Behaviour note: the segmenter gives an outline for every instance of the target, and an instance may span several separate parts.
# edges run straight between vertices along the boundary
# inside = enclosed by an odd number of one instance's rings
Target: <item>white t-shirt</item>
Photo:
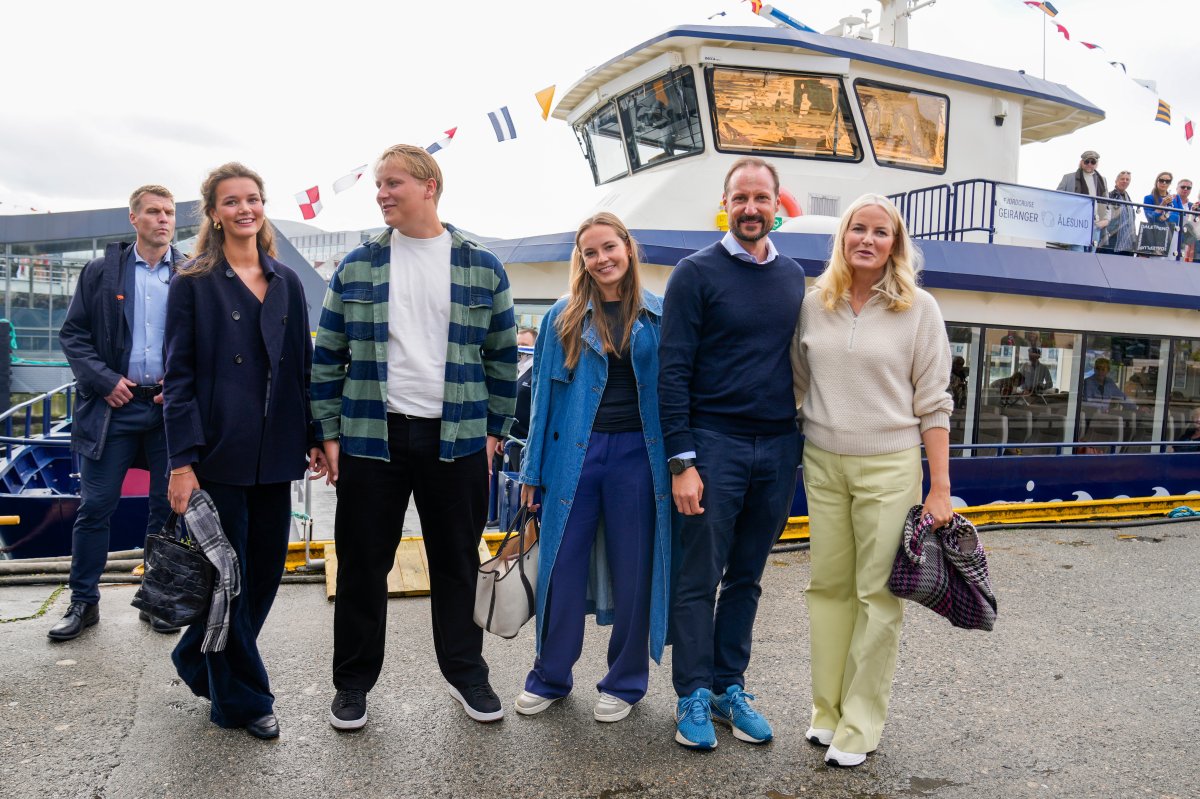
[[[387,389],[388,411],[426,418],[441,418],[442,412],[451,301],[450,233],[446,231],[432,239],[413,239],[393,230],[390,243],[391,254],[388,308]]]
[[[1093,196],[1097,196],[1097,184],[1095,172],[1089,173],[1085,171],[1083,175],[1084,180],[1089,193]]]

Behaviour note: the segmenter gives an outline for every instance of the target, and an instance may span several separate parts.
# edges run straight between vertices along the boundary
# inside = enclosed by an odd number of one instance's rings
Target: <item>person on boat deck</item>
[[[180,677],[196,695],[211,700],[210,720],[224,728],[242,728],[265,740],[280,735],[268,678],[256,640],[270,611],[284,570],[291,519],[290,484],[311,467],[314,479],[326,473],[324,455],[312,433],[307,404],[311,350],[306,299],[298,276],[275,258],[274,233],[264,214],[265,197],[261,177],[240,163],[227,163],[208,174],[200,189],[201,219],[195,259],[182,266],[170,289],[166,333],[165,422],[171,469],[168,495],[172,510],[182,516],[195,489],[205,490],[216,508],[223,533],[238,556],[242,591],[231,603],[227,644],[221,652],[202,652],[207,623],[203,620],[188,627],[171,656]]]
[[[1183,209],[1183,204],[1178,195],[1170,192],[1170,187],[1173,181],[1173,175],[1169,172],[1158,173],[1153,191],[1142,199],[1144,205],[1166,208]],[[1165,253],[1168,257],[1174,255],[1176,250],[1175,234],[1180,221],[1180,214],[1174,211],[1160,210],[1153,208],[1142,208],[1147,222],[1167,226],[1168,230]]]
[[[175,230],[175,205],[171,192],[160,185],[143,185],[130,196],[129,219],[136,233],[135,243],[109,243],[103,256],[88,263],[82,271],[60,332],[60,343],[77,383],[77,403],[72,424],[71,450],[79,455],[81,500],[73,527],[70,577],[71,600],[66,614],[47,633],[52,641],[72,640],[99,620],[99,581],[109,553],[110,520],[117,507],[125,475],[131,467],[147,468],[149,477],[147,533],[158,532],[168,518],[167,489],[167,448],[162,415],[163,333],[167,310],[166,295],[176,267],[183,256],[171,245]],[[173,633],[179,629],[143,613],[139,616],[160,633]]]
[[[1103,248],[1112,252],[1125,255],[1133,254],[1136,249],[1136,207],[1132,205],[1110,204],[1110,222],[1104,232]],[[1125,170],[1119,173],[1115,180],[1114,189],[1108,193],[1110,198],[1128,202],[1132,201],[1127,189],[1131,181],[1131,171]]]
[[[511,427],[516,395],[517,331],[509,282],[500,260],[467,234],[439,220],[438,205],[445,184],[438,162],[422,148],[403,144],[388,148],[375,165],[376,199],[388,229],[344,258],[329,281],[315,343],[311,406],[336,490],[337,599],[334,609],[333,699],[328,720],[336,730],[356,730],[367,724],[367,693],[375,686],[384,662],[388,577],[403,530],[404,509],[415,499],[429,565],[431,617],[436,658],[450,694],[473,720],[490,723],[503,717],[503,708],[489,682],[489,668],[483,657],[483,631],[473,621],[479,542],[487,517],[489,473],[494,454]]]
[[[1043,394],[1053,389],[1053,377],[1049,368],[1041,362],[1041,351],[1039,347],[1033,346],[1028,349],[1027,354],[1028,361],[1020,367],[1022,378],[1022,392],[1026,394]]]
[[[1181,242],[1183,247],[1182,260],[1186,262],[1192,262],[1195,254],[1195,247],[1200,229],[1200,216],[1193,214],[1181,214],[1181,223],[1183,230]],[[1195,203],[1191,200],[1193,184],[1192,179],[1181,179],[1177,185],[1179,206],[1181,210],[1190,211],[1200,211],[1200,203]]]
[[[572,669],[582,650],[585,615],[594,612],[599,623],[612,625],[606,675],[598,682],[594,718],[602,722],[621,721],[647,692],[649,656],[660,662],[666,638],[671,531],[668,471],[659,418],[657,379],[661,298],[641,288],[638,246],[618,217],[604,211],[583,221],[577,230],[571,261],[571,289],[543,318],[533,369],[532,421],[520,479],[522,504],[535,509],[535,488],[541,487],[542,516],[537,593],[536,657],[514,708],[524,716],[539,713],[573,689]]]
[[[795,397],[801,409],[806,440],[803,474],[810,518],[811,576],[806,592],[811,632],[812,719],[806,738],[815,745],[827,746],[826,764],[855,767],[877,748],[886,719],[903,618],[903,603],[887,586],[908,510],[922,501],[922,443],[928,460],[930,487],[922,508],[939,527],[952,519],[949,472],[949,423],[953,402],[946,388],[951,362],[949,341],[937,302],[916,284],[921,259],[896,208],[885,197],[867,194],[854,202],[841,218],[828,267],[805,298],[792,345]]]
[[[1095,150],[1085,150],[1081,155],[1081,159],[1077,170],[1065,174],[1057,187],[1057,191],[1076,193],[1098,198],[1107,197],[1108,191],[1105,180],[1096,168],[1100,157]],[[1092,243],[1093,247],[1098,243],[1102,234],[1109,223],[1111,205],[1097,201],[1094,205],[1094,223],[1092,233]],[[1087,250],[1083,245],[1070,245],[1069,249],[1077,251]]]
[[[744,688],[765,563],[785,524],[795,490],[800,445],[788,357],[791,332],[803,301],[804,273],[799,263],[777,251],[769,235],[779,202],[779,175],[773,166],[760,158],[738,158],[726,174],[722,198],[729,215],[729,231],[721,240],[681,260],[668,279],[663,307],[659,383],[660,414],[675,506],[671,612],[673,685],[677,695],[675,740],[685,747],[703,750],[717,746],[713,720],[731,725],[735,739],[762,744],[774,737],[770,723],[748,703],[755,697]]]

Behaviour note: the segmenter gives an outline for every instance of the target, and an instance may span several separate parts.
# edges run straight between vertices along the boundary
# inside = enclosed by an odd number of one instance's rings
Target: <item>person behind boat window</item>
[[[673,685],[677,696],[675,741],[688,748],[711,749],[717,745],[713,719],[732,725],[735,739],[762,744],[774,736],[769,722],[749,705],[754,696],[744,690],[761,587],[760,582],[769,553],[782,531],[794,496],[800,443],[788,358],[791,334],[803,300],[804,272],[800,265],[777,250],[769,235],[779,203],[779,175],[772,165],[759,158],[740,158],[731,165],[723,185],[723,199],[729,215],[729,231],[721,240],[682,259],[668,278],[664,302],[659,384],[660,413],[672,483],[677,541],[671,611]]]
[[[948,390],[954,402],[954,411],[964,410],[967,403],[969,369],[965,364],[965,359],[961,356],[955,356],[952,361],[951,374]]]
[[[928,460],[930,487],[922,508],[939,528],[952,518],[949,472],[949,427],[953,402],[945,387],[951,364],[950,346],[938,303],[916,284],[920,257],[895,206],[883,196],[868,194],[855,201],[841,218],[828,267],[805,298],[792,347],[795,399],[801,407],[806,439],[803,474],[810,519],[811,576],[806,593],[811,633],[812,717],[806,739],[827,748],[826,763],[856,767],[877,747],[886,720],[903,619],[903,601],[888,591],[888,581],[908,510],[922,502],[922,443]]]
[[[1025,378],[1021,370],[1017,369],[1012,375],[992,381],[990,387],[997,390],[999,399],[999,404],[1003,407],[1026,403],[1023,396],[1024,392]]]
[[[183,256],[171,245],[175,230],[175,205],[171,192],[160,185],[145,185],[135,190],[130,197],[129,220],[136,234],[135,241],[109,244],[103,256],[88,263],[81,274],[60,332],[60,343],[77,383],[77,402],[72,423],[71,450],[79,455],[81,500],[72,530],[71,595],[67,613],[46,633],[52,641],[72,640],[99,620],[99,581],[109,554],[110,521],[119,503],[123,481],[130,467],[149,470],[147,533],[158,532],[168,518],[167,487],[167,448],[162,415],[163,342],[168,286]],[[173,633],[179,629],[141,613],[140,617],[161,633]]]
[[[1095,150],[1085,150],[1081,155],[1078,169],[1063,176],[1057,188],[1058,191],[1077,193],[1096,198],[1108,197],[1106,181],[1096,168],[1100,157]],[[1094,202],[1094,222],[1092,232],[1092,246],[1096,245],[1103,231],[1109,224],[1111,207],[1108,203]],[[1087,249],[1084,245],[1070,245],[1069,250],[1082,251]]]
[[[182,516],[195,489],[203,489],[214,503],[223,533],[238,556],[241,591],[230,603],[227,644],[221,652],[203,652],[207,620],[189,626],[171,656],[181,680],[198,696],[211,700],[210,721],[224,728],[244,728],[256,738],[279,737],[273,694],[256,641],[281,583],[291,526],[291,481],[302,478],[308,465],[315,479],[325,473],[325,458],[311,431],[307,394],[312,350],[306,299],[299,276],[275,258],[274,232],[264,213],[265,195],[261,177],[243,165],[232,161],[210,172],[200,188],[201,222],[195,259],[182,266],[170,289],[166,330],[165,424],[171,471],[168,494],[172,510]]]
[[[1177,436],[1176,442],[1191,442],[1189,443],[1176,443],[1171,450],[1175,452],[1200,452],[1200,405],[1191,409],[1188,426]]]
[[[1022,384],[1021,389],[1024,394],[1031,394],[1040,395],[1053,390],[1053,377],[1049,368],[1041,362],[1041,349],[1036,346],[1030,346],[1027,352],[1027,362],[1021,366],[1020,371],[1022,378]]]
[[[1156,208],[1142,208],[1147,222],[1167,226],[1168,230],[1165,254],[1170,257],[1175,251],[1175,232],[1179,223],[1179,213],[1158,209],[1163,208],[1183,208],[1182,203],[1178,195],[1170,192],[1170,187],[1174,176],[1169,172],[1161,172],[1156,178],[1152,192],[1144,197],[1143,204],[1149,206],[1159,206]]]
[[[1182,258],[1186,263],[1194,260],[1195,247],[1200,229],[1200,216],[1192,214],[1178,214],[1181,218],[1180,223],[1183,229],[1182,238],[1183,251]],[[1181,179],[1177,185],[1179,206],[1183,210],[1189,210],[1200,211],[1200,203],[1192,201],[1193,180],[1189,179]]]
[[[1086,407],[1098,411],[1104,412],[1119,406],[1129,410],[1137,409],[1136,403],[1129,400],[1126,395],[1109,376],[1111,361],[1107,358],[1100,357],[1095,360],[1092,373],[1085,378],[1083,384],[1083,401]]]
[[[503,718],[503,708],[489,682],[489,667],[483,656],[483,631],[473,620],[479,541],[487,519],[489,474],[495,452],[509,432],[516,401],[517,333],[510,285],[501,260],[466,233],[439,220],[438,206],[445,186],[440,166],[424,148],[399,143],[385,150],[375,165],[376,199],[388,229],[345,256],[330,278],[315,342],[312,393],[313,416],[329,462],[330,480],[337,488],[335,531],[338,593],[334,611],[331,725],[341,731],[363,728],[367,721],[367,694],[377,683],[385,655],[388,577],[403,530],[404,511],[413,497],[420,518],[430,577],[432,635],[437,662],[448,691],[471,719],[485,723]]]
[[[543,318],[534,370],[532,418],[521,478],[521,504],[534,509],[535,488],[540,486],[542,515],[538,576],[534,664],[513,707],[524,716],[539,713],[572,691],[572,669],[581,652],[586,614],[595,613],[598,623],[612,623],[605,676],[598,682],[594,718],[604,723],[622,720],[647,691],[650,656],[660,662],[666,636],[671,529],[668,471],[659,418],[657,381],[661,299],[641,287],[637,244],[617,217],[605,211],[583,221],[577,231],[571,261],[571,290]]]
[[[1136,205],[1110,204],[1110,222],[1105,231],[1103,242],[1104,249],[1118,254],[1129,255],[1136,251]],[[1131,171],[1125,170],[1120,172],[1116,178],[1113,190],[1109,192],[1109,198],[1129,202],[1131,198],[1127,190],[1131,180]]]

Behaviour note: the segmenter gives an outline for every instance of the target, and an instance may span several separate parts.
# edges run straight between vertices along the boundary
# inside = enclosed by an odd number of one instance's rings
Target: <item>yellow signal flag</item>
[[[535,93],[535,97],[542,110],[542,117],[544,121],[548,119],[556,87],[556,85],[552,85]]]

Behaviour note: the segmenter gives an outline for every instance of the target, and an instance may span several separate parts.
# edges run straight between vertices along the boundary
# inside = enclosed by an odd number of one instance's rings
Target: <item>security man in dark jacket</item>
[[[57,641],[71,640],[99,620],[99,580],[109,553],[109,522],[118,504],[125,475],[131,467],[147,468],[150,474],[148,532],[158,531],[167,519],[167,450],[163,424],[162,395],[167,288],[182,255],[170,245],[175,232],[175,208],[172,194],[163,186],[145,185],[134,191],[130,198],[130,221],[137,235],[135,243],[114,243],[83,269],[60,333],[60,342],[77,382],[77,403],[72,424],[72,450],[80,455],[81,503],[74,523],[70,579],[71,601],[65,616],[48,631],[48,638]],[[175,632],[177,628],[143,614],[157,632]]]

